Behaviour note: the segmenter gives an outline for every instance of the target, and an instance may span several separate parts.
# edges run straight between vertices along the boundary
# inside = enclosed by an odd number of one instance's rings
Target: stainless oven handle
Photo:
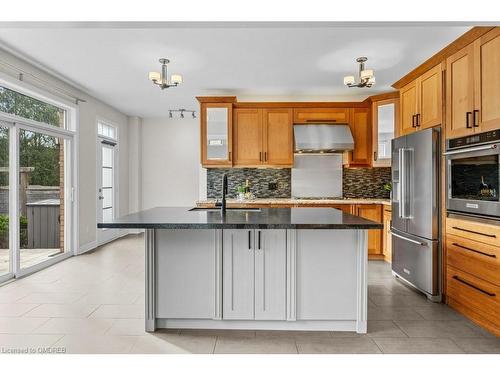
[[[484,150],[495,149],[498,147],[497,144],[493,144],[491,145],[479,146],[475,147],[457,150],[454,150],[443,153],[444,156],[451,155],[465,153]]]
[[[391,231],[390,230],[390,234],[392,234],[394,236],[412,243],[417,244],[421,246],[426,246],[426,244],[422,242],[421,242],[411,239],[408,238],[395,233]]]

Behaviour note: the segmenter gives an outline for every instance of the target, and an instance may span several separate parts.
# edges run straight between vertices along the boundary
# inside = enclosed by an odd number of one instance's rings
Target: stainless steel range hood
[[[327,153],[340,152],[354,149],[354,140],[350,129],[347,124],[294,124],[295,151],[297,153]]]

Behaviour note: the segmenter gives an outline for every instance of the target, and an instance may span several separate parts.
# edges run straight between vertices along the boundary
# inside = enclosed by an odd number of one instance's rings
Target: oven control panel
[[[474,145],[494,142],[500,140],[500,130],[494,130],[478,134],[452,139],[447,139],[447,150],[458,148]]]

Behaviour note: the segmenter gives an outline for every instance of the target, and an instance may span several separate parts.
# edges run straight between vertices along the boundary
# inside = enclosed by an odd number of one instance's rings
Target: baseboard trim
[[[130,234],[132,234],[136,235],[141,233],[145,231],[144,230],[138,229],[134,229],[130,230],[124,230],[120,231],[117,235],[103,242],[98,244],[97,241],[93,241],[83,245],[81,245],[76,255],[80,255],[93,250],[100,246],[102,246],[118,239],[126,236]]]
[[[271,330],[324,331],[352,331],[356,332],[356,320],[336,320],[310,321],[275,321],[233,320],[190,319],[176,319],[156,318],[156,328],[194,329],[220,329],[265,330]]]

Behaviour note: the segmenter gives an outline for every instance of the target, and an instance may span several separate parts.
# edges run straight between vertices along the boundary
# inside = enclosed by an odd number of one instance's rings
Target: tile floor
[[[444,305],[429,302],[421,295],[401,284],[392,277],[389,265],[383,262],[369,262],[369,286],[368,335],[344,332],[223,331],[183,330],[161,330],[154,334],[144,333],[144,261],[142,236],[134,235],[115,241],[89,254],[71,258],[40,272],[0,287],[0,353],[7,348],[46,347],[65,348],[67,353],[331,353],[500,353],[500,340]]]
[[[21,249],[21,268],[27,268],[31,266],[35,265],[52,258],[55,255],[61,253],[61,250],[57,248],[50,248],[48,249]],[[10,249],[0,249],[0,275],[7,274],[10,270]]]

